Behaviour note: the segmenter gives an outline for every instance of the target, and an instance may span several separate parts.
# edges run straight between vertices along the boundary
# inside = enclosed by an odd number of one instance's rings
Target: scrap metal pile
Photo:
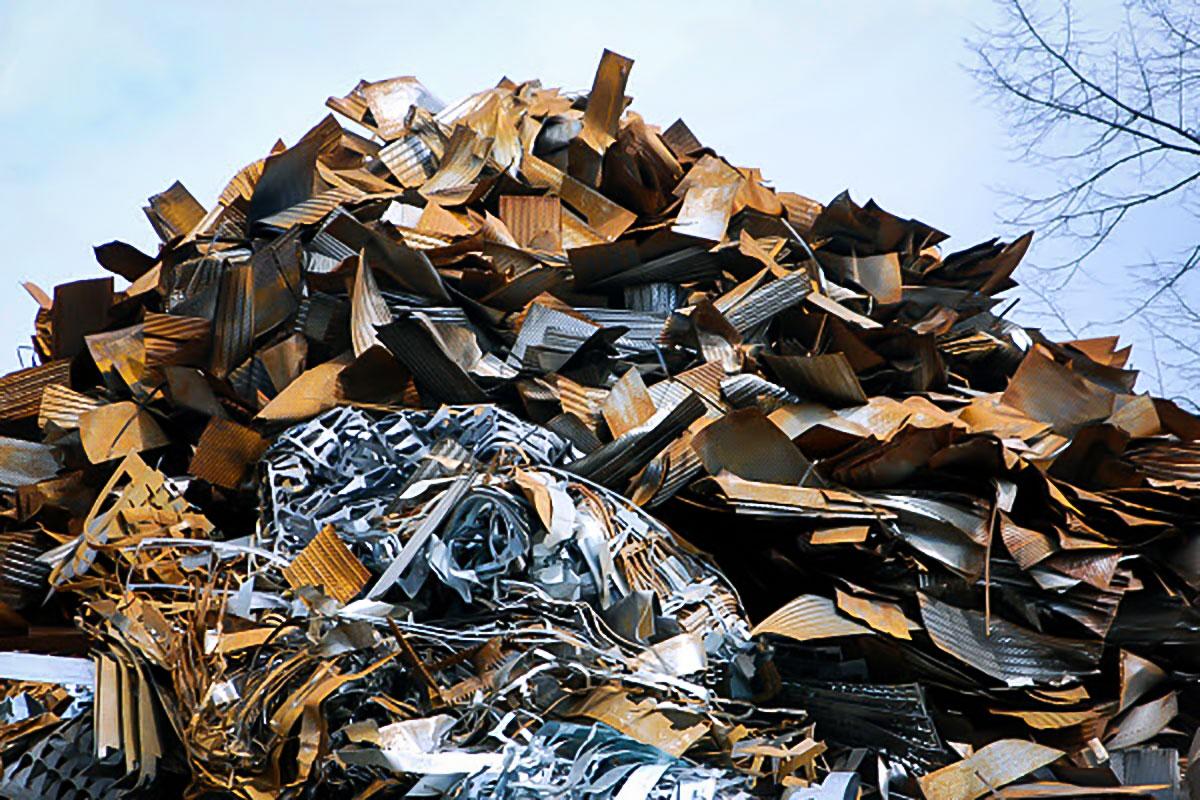
[[[841,194],[826,205],[768,186],[758,170],[730,164],[679,121],[661,130],[626,107],[630,60],[606,51],[589,94],[508,81],[446,106],[412,77],[358,84],[302,139],[244,167],[207,209],[177,182],[144,209],[163,245],[153,256],[116,241],[95,248],[107,276],[29,291],[39,303],[33,340],[38,364],[0,378],[0,795],[7,797],[189,797],[752,798],[1182,797],[1200,792],[1196,730],[1200,712],[1200,420],[1172,402],[1138,393],[1115,338],[1057,342],[1005,320],[1002,299],[1032,236],[949,251],[944,232]]]

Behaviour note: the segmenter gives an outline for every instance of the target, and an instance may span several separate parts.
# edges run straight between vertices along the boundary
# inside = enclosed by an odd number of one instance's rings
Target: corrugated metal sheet
[[[477,135],[469,128],[461,125],[455,128],[436,172],[423,182],[418,191],[423,197],[432,198],[448,194],[456,195],[474,185],[487,162],[487,155],[491,148],[491,140]]]
[[[439,161],[437,155],[421,135],[413,134],[389,143],[379,151],[378,156],[393,176],[405,187],[418,187],[438,171]]]
[[[698,139],[682,119],[678,119],[662,133],[661,137],[668,147],[677,158],[683,158],[702,149],[703,146]]]
[[[585,307],[575,309],[581,314],[604,328],[623,327],[629,329],[614,342],[617,349],[639,354],[652,354],[656,349],[661,331],[667,319],[665,315],[651,312],[626,309]]]
[[[246,359],[252,345],[254,328],[253,273],[249,263],[228,266],[220,277],[218,302],[212,330],[212,372],[218,377],[226,377],[238,365]]]
[[[323,586],[327,594],[343,603],[350,601],[366,586],[371,574],[346,546],[330,525],[323,528],[283,571],[284,577],[293,588],[308,586]]]
[[[362,93],[362,88],[367,85],[367,81],[360,81],[345,97],[328,97],[325,103],[327,107],[374,131],[374,125],[367,120],[367,116],[369,109],[368,105]]]
[[[774,634],[800,641],[862,635],[875,635],[871,629],[838,614],[832,599],[816,595],[801,595],[774,612],[752,629],[752,635]]]
[[[440,338],[430,322],[418,313],[398,315],[393,322],[377,331],[378,338],[397,359],[407,367],[412,374],[423,399],[449,403],[473,403],[486,401],[487,396],[466,371],[450,357],[439,342]]]
[[[143,322],[143,337],[147,366],[179,365],[200,363],[207,354],[210,345],[211,321],[204,318],[147,312]]]
[[[147,217],[163,242],[188,234],[205,217],[205,209],[180,182],[176,181],[164,191],[149,198],[147,207],[143,209]]]
[[[686,305],[687,292],[683,287],[671,282],[654,282],[625,287],[623,292],[626,307],[632,310],[654,313],[664,318],[673,311]]]
[[[303,295],[302,280],[302,248],[299,228],[293,228],[279,237],[268,246],[260,249],[251,258],[255,314],[254,335],[258,337],[274,329],[294,314]]]
[[[653,508],[674,496],[703,472],[703,464],[691,446],[689,436],[685,434],[670,445],[665,452],[667,471],[662,483],[646,505]]]
[[[69,385],[71,360],[64,358],[13,372],[0,377],[0,421],[13,421],[35,417],[38,414],[44,389],[51,385]]]
[[[219,205],[229,207],[239,198],[248,202],[253,195],[254,187],[263,172],[265,159],[259,159],[244,167],[231,179],[222,192],[218,199]]]
[[[716,255],[701,247],[689,247],[645,262],[593,282],[590,287],[600,289],[666,281],[675,282],[684,282],[714,279],[721,274],[720,264]]]
[[[536,196],[503,195],[499,200],[499,216],[519,246],[554,252],[562,250],[562,207],[560,199],[552,195]]]
[[[950,754],[941,740],[935,723],[928,710],[924,690],[920,684],[853,683],[844,681],[788,680],[785,672],[782,697],[790,704],[805,709],[816,723],[824,738],[841,744],[886,752],[890,761],[895,761],[919,774],[931,771],[944,763]],[[788,646],[778,647],[776,659],[787,664]]]
[[[707,362],[674,375],[674,379],[690,387],[704,398],[706,402],[715,407],[720,407],[724,405],[723,394],[723,382],[726,377],[726,372],[721,364],[714,362]]]
[[[350,316],[352,345],[355,356],[359,356],[369,348],[379,343],[375,333],[376,327],[390,323],[393,317],[378,288],[373,271],[365,258],[360,257],[352,295]]]
[[[440,326],[448,326],[474,329],[472,323],[460,306],[433,306],[413,305],[410,298],[399,298],[395,294],[387,292],[380,292],[393,316],[405,313],[421,312],[430,322]]]
[[[349,303],[344,299],[323,293],[317,292],[304,299],[297,313],[293,330],[304,335],[310,341],[332,347],[347,338],[349,319]]]
[[[1123,459],[1129,461],[1148,476],[1163,481],[1200,481],[1200,442],[1156,442],[1140,447],[1130,449],[1123,455]]]
[[[809,234],[816,219],[824,209],[823,204],[804,196],[790,192],[777,192],[776,196],[784,207],[788,221],[800,235],[805,236]]]
[[[51,568],[49,564],[38,559],[48,549],[40,542],[38,533],[34,531],[7,531],[0,534],[0,600],[12,608],[20,609],[36,598],[44,591]]]
[[[731,407],[740,408],[760,405],[760,400],[774,400],[780,403],[797,403],[801,400],[786,388],[753,374],[740,374],[721,379],[719,386],[720,395]],[[719,367],[719,362],[709,362]]]
[[[328,230],[339,218],[352,216],[343,209],[339,208],[330,214],[320,226],[308,245],[310,251],[329,258],[334,261],[333,267],[349,258],[355,257],[359,253],[355,248],[332,235]]]
[[[866,394],[854,371],[844,353],[839,352],[816,356],[764,356],[766,363],[783,385],[801,397],[817,399],[837,407],[866,404],[867,400]]]
[[[227,380],[234,391],[243,401],[252,407],[260,407],[269,399],[275,396],[276,390],[266,366],[258,354],[253,354],[229,373]]]
[[[421,250],[432,250],[445,247],[450,244],[450,240],[427,234],[408,228],[396,228],[405,244],[414,249]]]
[[[557,387],[559,395],[559,400],[564,412],[572,415],[588,424],[594,432],[602,416],[601,407],[607,395],[606,389],[584,386],[561,375],[557,375]]]
[[[335,188],[320,193],[302,202],[259,220],[257,224],[284,229],[288,229],[301,224],[311,224],[319,221],[343,204],[364,199],[369,195],[359,190],[344,188]]]
[[[665,413],[661,410],[639,429],[630,432],[569,465],[569,470],[605,486],[617,486],[627,481],[668,445],[694,421],[704,414],[705,406],[702,400],[694,395],[689,396]]]
[[[572,355],[578,347],[601,327],[596,324],[537,302],[531,307],[522,323],[508,357],[508,363],[515,368],[538,370],[542,367],[542,354],[547,333],[552,329],[569,337],[574,346],[567,352],[557,352],[554,360],[558,362],[543,371],[554,371]]]
[[[803,301],[811,291],[811,279],[805,270],[796,270],[785,277],[770,282],[752,292],[725,313],[726,318],[737,331],[743,334],[782,311]]]
[[[38,413],[38,426],[44,430],[50,422],[63,430],[70,430],[79,428],[79,416],[98,407],[102,402],[83,394],[74,391],[63,385],[53,384],[44,387]]]
[[[654,383],[648,387],[648,393],[655,407],[660,409],[672,407],[685,399],[693,390],[684,383],[671,379],[667,379]]]
[[[1000,618],[993,618],[989,627],[982,613],[950,606],[924,594],[919,594],[922,620],[931,639],[939,648],[978,670],[1011,685],[1026,685],[1032,682],[1062,683],[1067,677],[1094,671],[1103,649],[1103,642],[1057,638],[1019,627]]]
[[[306,251],[304,255],[303,268],[306,274],[330,274],[339,267],[344,260],[335,258],[319,253],[311,251]],[[332,237],[325,236],[326,240]]]
[[[545,423],[545,427],[559,434],[572,443],[582,452],[586,454],[601,448],[601,443],[594,432],[576,415],[568,413],[564,413],[555,416]]]
[[[213,417],[209,422],[202,434],[188,468],[189,474],[215,485],[230,489],[237,489],[252,473],[252,469],[267,447],[268,441],[251,429],[223,418]]]

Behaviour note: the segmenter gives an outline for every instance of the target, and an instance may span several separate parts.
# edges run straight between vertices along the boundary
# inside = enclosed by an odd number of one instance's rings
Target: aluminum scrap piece
[[[435,412],[404,412],[373,419],[367,412],[349,407],[337,408],[281,433],[264,456],[263,506],[265,510],[264,540],[276,552],[287,552],[305,544],[327,523],[351,532],[361,532],[392,503],[394,497],[436,441],[450,436],[479,460],[514,459],[516,463],[561,464],[574,455],[571,445],[554,433],[525,422],[496,407],[445,407]]]
[[[465,779],[453,789],[457,796],[465,798],[508,800],[537,800],[552,794],[633,800],[653,797],[695,800],[747,800],[751,797],[748,780],[719,770],[695,766],[621,734],[601,722],[588,726],[571,723],[552,722],[544,724],[526,745],[513,745],[503,770],[485,772]]]

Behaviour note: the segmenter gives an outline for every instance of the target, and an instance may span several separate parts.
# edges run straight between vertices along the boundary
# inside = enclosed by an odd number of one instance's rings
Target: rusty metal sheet
[[[810,397],[838,407],[867,404],[868,398],[858,378],[845,355],[839,352],[825,355],[803,356],[766,356],[766,362],[781,383],[801,397]]]
[[[57,384],[50,384],[44,388],[38,411],[38,427],[44,429],[53,424],[60,430],[74,430],[79,428],[81,415],[102,405],[101,401]]]
[[[410,109],[415,105],[435,113],[444,107],[419,80],[410,75],[386,80],[360,84],[355,91],[365,102],[378,133],[384,140],[394,139],[407,128],[406,122]]]
[[[836,278],[850,281],[863,288],[880,304],[894,304],[899,302],[903,297],[900,261],[898,254],[890,253],[860,257],[853,254],[846,256],[819,251],[818,258],[823,267],[831,271]]]
[[[1000,402],[1042,422],[1052,425],[1059,433],[1072,434],[1081,426],[1089,422],[1106,418],[1112,411],[1115,393],[1080,376],[1054,360],[1044,349],[1035,346],[1027,354],[1002,395]]]
[[[44,392],[50,386],[68,386],[70,381],[70,369],[71,363],[69,359],[58,359],[41,365],[20,369],[0,377],[0,421],[10,422],[37,416]]]
[[[204,208],[178,180],[161,193],[151,196],[148,200],[149,205],[143,209],[147,217],[163,242],[188,234],[201,220],[205,214]]]
[[[170,441],[153,417],[136,403],[127,400],[100,406],[79,415],[79,429],[84,451],[91,463],[100,463],[167,445]]]
[[[201,436],[189,465],[188,472],[192,475],[227,489],[238,489],[252,473],[254,465],[270,443],[254,430],[225,419],[215,417],[210,419]]]
[[[614,438],[619,437],[648,421],[655,413],[656,407],[637,369],[631,369],[615,384],[605,397],[600,410]]]
[[[693,437],[692,446],[711,475],[727,471],[746,480],[795,485],[800,483],[811,474],[812,466],[783,432],[756,409],[748,408],[735,411],[705,427]]]
[[[706,154],[675,189],[675,193],[683,197],[683,204],[672,227],[674,232],[697,239],[719,242],[725,238],[725,232],[734,209],[734,202],[744,182],[743,176],[722,160]]]
[[[0,436],[0,486],[11,488],[32,484],[55,476],[61,467],[61,457],[57,448],[49,445]]]
[[[900,639],[911,640],[910,629],[918,626],[906,617],[900,605],[882,600],[858,596],[836,589],[837,608],[849,615],[864,622],[873,629]]]
[[[967,758],[919,778],[920,787],[927,800],[973,800],[1006,785],[1056,760],[1064,755],[1060,750],[1026,741],[1011,739],[1004,739],[989,744]]]
[[[500,198],[499,208],[500,218],[511,232],[519,247],[555,252],[562,251],[562,207],[560,199],[551,195],[541,196],[519,196],[505,195]]]
[[[220,379],[226,377],[246,358],[252,345],[254,326],[253,269],[249,263],[229,266],[221,273],[216,310],[212,325],[212,343],[211,372]]]
[[[367,584],[370,574],[346,546],[331,525],[323,528],[283,571],[284,576],[290,585],[297,588],[305,586],[323,586],[330,596],[345,604],[354,598]]]
[[[783,606],[755,626],[751,635],[775,634],[799,641],[805,641],[849,636],[874,635],[870,628],[837,614],[833,601],[817,595],[801,595]]]
[[[832,528],[824,528],[814,531],[809,542],[814,545],[849,544],[857,544],[866,541],[870,532],[870,526],[847,526]]]
[[[195,365],[203,363],[210,347],[211,321],[204,318],[147,312],[142,324],[142,330],[145,352],[146,365],[151,367],[171,365]]]
[[[598,65],[584,115],[580,138],[599,154],[602,154],[615,139],[618,132],[618,124],[625,105],[624,91],[634,60],[605,49]]]

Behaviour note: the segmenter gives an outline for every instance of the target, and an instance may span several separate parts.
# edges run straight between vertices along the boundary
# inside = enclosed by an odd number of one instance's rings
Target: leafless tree
[[[1147,370],[1160,389],[1195,404],[1200,398],[1200,107],[1200,6],[1196,0],[1131,0],[1113,10],[1089,3],[1085,14],[1065,0],[1056,5],[1034,5],[1038,0],[997,0],[1003,18],[998,26],[981,32],[973,47],[979,59],[972,70],[1003,107],[1005,124],[1012,130],[1022,160],[1050,171],[1059,183],[1045,194],[1012,193],[1011,222],[1038,227],[1040,237],[1070,244],[1071,256],[1034,267],[1031,290],[1062,329],[1085,336],[1089,323],[1068,319],[1060,300],[1103,270],[1109,286],[1126,286],[1126,306],[1119,318],[1104,323],[1138,323],[1146,330],[1154,359]],[[1151,255],[1144,263],[1130,265],[1105,257],[1106,246],[1139,215],[1167,213],[1187,224],[1182,249],[1177,235],[1168,252],[1156,252],[1154,242],[1144,243]]]

